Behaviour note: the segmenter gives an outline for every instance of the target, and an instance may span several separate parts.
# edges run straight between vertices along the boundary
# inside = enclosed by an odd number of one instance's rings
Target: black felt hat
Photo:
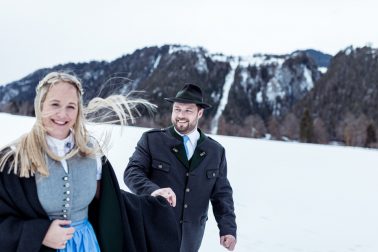
[[[186,84],[176,95],[175,97],[165,98],[165,100],[174,103],[172,102],[187,103],[194,103],[201,107],[205,109],[207,109],[211,107],[212,106],[208,104],[204,102],[203,103],[203,98],[202,91],[200,87],[194,84]]]

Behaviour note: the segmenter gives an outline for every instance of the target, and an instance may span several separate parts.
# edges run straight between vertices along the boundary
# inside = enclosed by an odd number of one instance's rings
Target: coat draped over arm
[[[172,210],[165,199],[148,196],[144,197],[137,196],[119,189],[119,185],[112,167],[108,160],[104,158],[101,184],[100,199],[94,199],[89,208],[89,219],[94,228],[102,251],[107,252],[160,252],[179,251],[179,236]],[[43,209],[38,199],[35,177],[21,178],[12,173],[8,173],[6,167],[0,174],[0,251],[31,252],[56,251],[41,244],[51,223],[46,213]]]

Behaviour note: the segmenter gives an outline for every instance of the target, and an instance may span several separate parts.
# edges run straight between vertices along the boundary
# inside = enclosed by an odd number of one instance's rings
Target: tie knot
[[[183,135],[184,144],[185,143],[189,141],[189,137],[187,135]]]

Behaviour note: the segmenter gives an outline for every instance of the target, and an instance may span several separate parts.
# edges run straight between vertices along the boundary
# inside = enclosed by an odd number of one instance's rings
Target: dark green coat
[[[182,238],[181,251],[198,251],[203,237],[207,216],[209,201],[211,201],[214,213],[221,235],[230,234],[236,236],[236,227],[232,189],[227,178],[227,166],[224,148],[217,142],[204,134],[200,130],[200,138],[191,160],[187,160],[182,139],[175,131],[173,127],[165,129],[153,130],[144,133],[139,141],[126,169],[124,175],[124,180],[127,186],[134,192],[141,195],[149,195],[154,191],[160,188],[170,187],[176,193],[177,203],[174,209],[177,222],[180,227]]]

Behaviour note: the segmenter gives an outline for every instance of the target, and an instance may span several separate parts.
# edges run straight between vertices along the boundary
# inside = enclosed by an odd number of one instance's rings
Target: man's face
[[[173,105],[171,119],[172,123],[176,129],[176,130],[182,134],[187,134],[191,132],[196,129],[198,122],[198,120],[202,117],[203,113],[203,109],[198,107],[196,104],[192,103],[182,103],[174,102]]]

